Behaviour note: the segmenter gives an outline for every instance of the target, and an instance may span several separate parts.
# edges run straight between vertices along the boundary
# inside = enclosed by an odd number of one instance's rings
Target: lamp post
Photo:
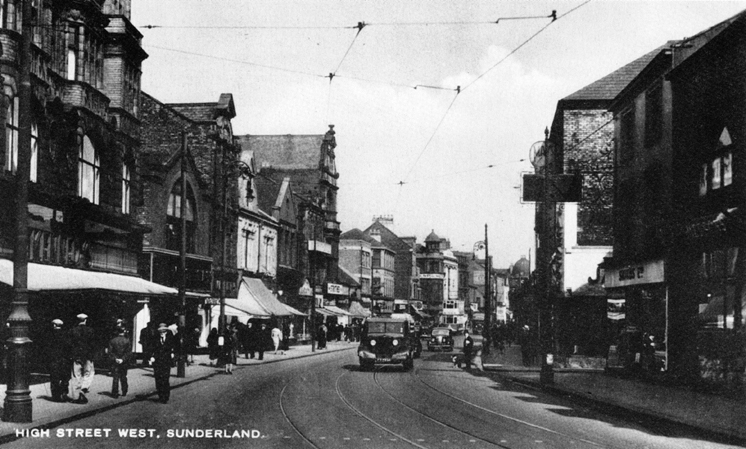
[[[180,166],[181,184],[180,223],[180,274],[178,294],[180,302],[179,323],[179,349],[177,369],[177,377],[183,378],[186,377],[186,342],[184,336],[186,329],[186,274],[187,228],[186,230],[187,222],[186,218],[188,197],[187,192],[186,171],[187,163],[186,159],[187,151],[187,146],[186,133],[182,131],[181,136],[181,162]]]
[[[484,315],[485,315],[483,327],[483,355],[488,355],[491,341],[491,274],[488,241],[488,225],[485,223],[485,240],[483,241],[476,242],[474,246],[474,251],[484,249],[485,251],[485,289],[484,294],[485,298]]]
[[[31,143],[30,139],[31,123],[31,84],[30,77],[32,0],[24,0],[21,45],[18,50],[20,55],[19,84],[18,94],[19,98],[19,124],[18,165],[15,182],[15,234],[12,309],[7,321],[10,328],[10,337],[7,341],[9,351],[8,358],[8,379],[2,419],[7,422],[32,422],[32,402],[29,386],[29,368],[28,363],[31,340],[29,336],[29,326],[31,318],[28,312],[28,228],[27,222]],[[13,151],[10,147],[5,151]]]

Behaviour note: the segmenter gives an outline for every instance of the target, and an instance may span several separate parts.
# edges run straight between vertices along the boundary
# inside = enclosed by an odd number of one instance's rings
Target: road
[[[366,372],[358,370],[355,350],[348,350],[236,370],[234,375],[220,375],[173,390],[169,404],[162,404],[147,398],[51,429],[49,437],[26,438],[10,443],[5,447],[41,448],[120,447],[163,447],[207,448],[218,447],[297,448],[538,448],[709,448],[731,447],[702,439],[688,429],[646,426],[632,419],[610,415],[575,404],[571,401],[513,385],[494,375],[454,368],[448,353],[424,353],[411,372],[388,367]]]

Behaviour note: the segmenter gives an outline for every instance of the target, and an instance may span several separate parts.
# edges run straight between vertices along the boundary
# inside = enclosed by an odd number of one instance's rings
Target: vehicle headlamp
[[[392,341],[392,345],[395,346],[397,346],[399,342],[397,341],[399,340],[395,339]]]
[[[376,341],[374,340],[370,340],[370,344],[371,346],[375,346],[376,345]]]

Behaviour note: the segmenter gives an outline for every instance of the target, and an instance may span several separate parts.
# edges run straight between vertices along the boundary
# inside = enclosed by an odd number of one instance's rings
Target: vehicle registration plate
[[[391,362],[391,359],[389,358],[377,358],[376,361],[379,362]]]

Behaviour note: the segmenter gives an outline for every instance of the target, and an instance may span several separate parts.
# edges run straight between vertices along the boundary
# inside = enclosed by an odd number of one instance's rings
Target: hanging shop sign
[[[615,321],[620,320],[624,320],[626,317],[626,299],[607,299],[607,318]]]
[[[631,265],[616,269],[610,269],[606,271],[604,286],[607,288],[622,287],[633,285],[660,283],[665,281],[664,260],[658,260],[639,264]]]
[[[347,295],[348,293],[348,288],[340,284],[328,283],[327,286],[327,292],[328,294],[337,295]]]

